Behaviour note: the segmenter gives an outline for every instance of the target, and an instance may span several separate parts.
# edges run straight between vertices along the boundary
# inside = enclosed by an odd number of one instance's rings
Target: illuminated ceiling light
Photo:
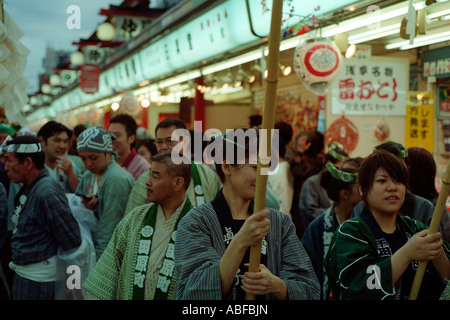
[[[348,38],[348,34],[346,33],[339,33],[341,34],[336,34],[334,37],[334,41],[336,45],[344,56],[348,59],[349,59],[353,56],[356,51],[356,45],[354,44],[349,45]]]
[[[284,76],[288,76],[292,71],[292,67],[288,65],[289,66],[285,66],[280,64],[280,69],[282,73]]]
[[[118,110],[120,108],[120,104],[116,102],[115,102],[111,104],[111,108],[113,112],[114,110],[114,112]]]
[[[170,86],[184,82],[187,82],[196,78],[199,78],[202,74],[203,73],[198,70],[193,70],[195,71],[187,72],[185,73],[166,80],[161,81],[160,86],[163,87],[170,87]]]
[[[447,33],[447,36],[441,35],[441,37],[437,37],[430,39],[416,42],[411,45],[409,44],[399,47],[400,50],[406,50],[422,46],[430,45],[436,43],[438,43],[450,40],[450,33]]]
[[[437,32],[433,34],[431,34],[431,33],[426,36],[420,37],[422,36],[415,37],[413,45],[412,43],[411,45],[409,40],[396,41],[388,44],[384,48],[388,50],[403,47],[415,46],[414,47],[425,45],[424,43],[431,41],[431,43],[435,43],[438,42],[443,41],[442,38],[450,36],[450,31],[445,31],[447,32]]]
[[[253,83],[255,81],[256,77],[253,73],[251,76],[250,74],[248,81],[249,83]]]
[[[141,102],[141,106],[144,108],[148,108],[150,105],[150,100],[146,99],[143,99]]]
[[[401,16],[406,15],[408,10],[408,4],[402,3],[384,8],[377,11],[359,16],[342,22],[338,24],[330,25],[322,28],[322,37],[331,37],[337,34],[356,30],[364,27],[376,33],[378,29],[377,23]],[[280,51],[288,50],[296,47],[302,36],[295,36],[281,41],[280,47]],[[418,10],[425,8],[425,0],[414,4],[415,9]],[[356,43],[351,39],[349,38],[349,43]]]
[[[372,13],[348,20],[336,25],[328,26],[322,33],[324,37],[330,37],[340,33],[351,31],[356,29],[366,27],[370,28],[371,26],[376,29],[376,24],[386,20],[390,19],[407,14],[409,5],[403,3],[393,6],[384,8],[376,11],[372,11]],[[413,4],[416,10],[419,10],[425,8],[425,2],[421,1]]]
[[[258,49],[257,51],[249,52],[251,53],[244,54],[238,57],[230,59],[225,62],[218,63],[204,68],[203,70],[202,68],[202,74],[205,75],[213,73],[227,69],[253,61],[261,58],[262,54],[260,50]]]
[[[427,18],[430,19],[438,18],[450,14],[450,9],[446,9],[448,10],[443,10],[438,12],[427,14]]]
[[[348,59],[352,58],[356,51],[356,45],[354,44],[350,44],[352,45],[349,45],[345,53],[346,60],[347,59]]]
[[[348,37],[348,42],[351,44],[356,44],[376,39],[395,34],[397,34],[399,29],[401,25],[401,23],[396,23],[391,25],[390,25],[365,32],[364,32],[354,35]]]

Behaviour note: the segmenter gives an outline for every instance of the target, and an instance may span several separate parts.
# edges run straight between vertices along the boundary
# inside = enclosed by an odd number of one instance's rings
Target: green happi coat
[[[325,257],[324,263],[334,297],[341,300],[370,299],[382,300],[387,299],[403,299],[408,296],[417,265],[416,261],[412,262],[404,273],[409,273],[409,277],[404,277],[401,296],[396,297],[396,288],[392,284],[391,257],[381,258],[379,246],[371,228],[362,217],[356,217],[348,220],[337,229],[333,236],[329,251]],[[419,299],[434,299],[439,298],[446,281],[438,276],[430,261],[427,266],[427,271],[422,283]],[[427,227],[420,222],[404,216],[398,216],[397,223],[411,236]],[[450,257],[450,247],[444,242],[445,253]],[[376,276],[380,280],[375,284]]]
[[[92,298],[106,300],[130,300],[134,299],[133,292],[135,288],[135,267],[137,263],[138,256],[141,252],[140,244],[141,234],[146,219],[154,203],[150,203],[136,208],[118,224],[107,247],[83,284],[83,287],[87,292],[86,298],[91,299]],[[154,238],[150,253],[145,278],[145,290],[144,299],[154,299],[155,287],[157,286],[158,276],[163,260],[167,255],[168,237],[173,231],[184,206],[184,202],[172,215],[169,219],[165,220],[162,208],[158,205],[157,212],[155,237],[160,239]],[[169,286],[167,300],[173,300],[176,296],[176,282],[173,276],[172,282]]]

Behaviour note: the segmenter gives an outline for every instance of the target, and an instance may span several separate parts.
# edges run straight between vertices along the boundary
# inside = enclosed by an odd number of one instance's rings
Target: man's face
[[[116,138],[113,142],[113,150],[117,152],[120,155],[129,153],[131,149],[130,145],[134,142],[135,138],[135,135],[129,136],[128,137],[125,126],[121,123],[111,123],[108,129],[108,131],[115,135],[117,137]]]
[[[178,141],[171,141],[172,132],[177,128],[174,126],[169,126],[171,127],[163,128],[158,128],[157,132],[156,133],[156,145],[158,153],[170,153],[172,150],[174,146],[178,144]]]
[[[87,151],[80,151],[79,154],[87,170],[94,174],[101,174],[105,171],[109,164],[110,163],[111,155],[110,153],[102,153]]]
[[[16,183],[20,183],[25,181],[25,177],[28,175],[28,171],[26,170],[25,163],[19,163],[19,160],[16,158],[15,153],[11,152],[5,152],[4,156],[5,158],[5,169],[7,172],[8,177],[12,182]]]
[[[168,174],[166,164],[159,162],[152,162],[152,166],[149,179],[146,181],[147,191],[147,201],[160,204],[164,202],[168,198],[172,195],[176,183],[175,181],[176,177],[173,177]]]
[[[46,141],[42,141],[43,149],[47,160],[52,161],[56,161],[57,157],[63,156],[67,153],[69,144],[69,138],[67,132],[61,132],[46,139]]]

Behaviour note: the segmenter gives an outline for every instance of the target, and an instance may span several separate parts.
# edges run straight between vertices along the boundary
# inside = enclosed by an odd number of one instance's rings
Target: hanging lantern
[[[61,78],[59,74],[52,74],[49,79],[50,85],[55,86],[60,86],[61,84]]]
[[[41,88],[41,92],[45,94],[50,94],[52,90],[52,88],[50,84],[46,83],[42,84]]]
[[[96,34],[99,40],[104,41],[110,41],[114,39],[115,33],[115,26],[112,24],[108,22],[104,22],[100,24],[97,29]]]
[[[297,75],[308,90],[313,92],[320,96],[326,95],[328,90],[331,86],[331,84],[338,74],[342,65],[342,56],[339,49],[334,42],[326,38],[306,38],[297,45],[294,57],[294,69]]]
[[[70,63],[77,66],[82,65],[84,62],[84,55],[83,53],[79,51],[74,51],[70,56]]]
[[[135,115],[140,111],[139,106],[140,105],[138,100],[133,94],[129,93],[125,93],[123,97],[120,102],[120,106],[124,112],[129,114],[131,115]]]

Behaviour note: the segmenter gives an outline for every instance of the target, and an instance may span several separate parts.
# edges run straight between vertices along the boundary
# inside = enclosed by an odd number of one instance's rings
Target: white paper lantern
[[[139,101],[132,93],[126,92],[120,102],[120,106],[124,112],[129,114],[131,115],[135,115],[140,111],[139,106]]]
[[[294,56],[294,69],[297,75],[308,90],[322,96],[326,95],[331,84],[338,74],[342,65],[342,56],[339,49],[335,43],[326,38],[306,38],[297,45]]]
[[[50,84],[44,83],[41,87],[41,89],[42,93],[46,94],[50,94],[52,90],[52,86],[51,88]]]
[[[61,85],[61,78],[59,74],[52,74],[49,79],[50,84],[53,86],[57,86]]]
[[[112,24],[108,22],[103,22],[98,26],[97,31],[96,33],[99,40],[104,41],[110,41],[114,38],[115,34],[115,26]]]
[[[78,51],[74,52],[70,55],[70,60],[71,64],[78,66],[83,64],[84,62],[84,54],[82,52]]]

